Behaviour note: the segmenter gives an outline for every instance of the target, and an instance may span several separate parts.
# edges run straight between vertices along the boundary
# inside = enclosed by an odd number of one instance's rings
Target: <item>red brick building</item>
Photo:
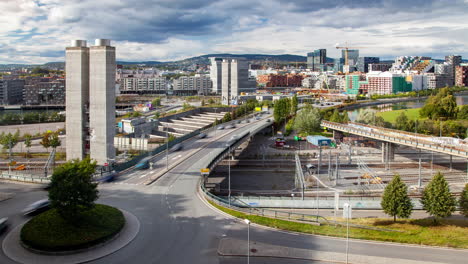
[[[302,85],[302,80],[304,79],[304,75],[300,74],[271,74],[267,75],[261,75],[257,77],[257,82],[260,86],[269,87],[301,87]]]

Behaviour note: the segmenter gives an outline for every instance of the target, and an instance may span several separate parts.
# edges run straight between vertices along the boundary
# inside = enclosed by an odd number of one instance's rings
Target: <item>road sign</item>
[[[202,175],[208,175],[210,173],[210,169],[208,168],[203,168],[201,169],[200,170]]]
[[[260,107],[255,107],[255,111],[258,112],[262,111],[262,108]]]

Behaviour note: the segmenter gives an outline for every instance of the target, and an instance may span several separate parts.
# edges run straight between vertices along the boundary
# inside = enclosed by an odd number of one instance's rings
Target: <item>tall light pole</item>
[[[247,243],[248,241],[247,246],[248,246],[247,249],[248,249],[247,252],[247,264],[251,263],[250,262],[250,221],[248,219],[244,219],[244,221],[247,225],[248,227],[247,231],[248,229],[247,236]]]
[[[229,207],[231,207],[231,187],[230,166],[231,161],[230,163],[230,161],[231,149],[229,145],[228,160],[228,193]]]
[[[349,203],[345,203],[343,207],[344,211],[345,211],[347,224],[346,242],[346,264],[348,264],[348,260],[349,246],[349,227],[350,209],[350,205]]]
[[[168,169],[168,158],[169,146],[168,142],[169,144],[168,128],[167,123],[166,126],[166,172]]]

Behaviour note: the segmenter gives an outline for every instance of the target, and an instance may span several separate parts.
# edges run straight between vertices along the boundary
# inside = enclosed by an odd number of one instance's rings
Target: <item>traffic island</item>
[[[41,253],[48,253],[55,254],[67,251],[73,251],[85,249],[107,241],[119,233],[125,225],[125,219],[122,212],[115,208],[110,206],[100,204],[96,204],[92,209],[81,213],[71,222],[66,220],[60,215],[56,209],[52,209],[36,216],[26,223],[21,230],[21,243],[28,249]]]
[[[6,256],[19,263],[34,263],[38,264],[61,263],[80,263],[87,262],[104,257],[115,252],[129,244],[137,235],[140,228],[140,224],[136,216],[126,211],[103,205],[98,205],[97,217],[89,216],[100,224],[92,228],[81,225],[80,229],[82,233],[78,234],[74,227],[52,227],[54,222],[46,220],[53,216],[48,216],[45,220],[41,218],[34,218],[30,221],[24,224],[18,226],[8,233],[3,242],[2,247]],[[44,237],[45,231],[32,232],[27,229],[38,225],[34,221],[30,227],[29,224],[34,219],[41,219],[41,224],[48,225],[51,233],[56,236],[57,240],[62,242],[54,242],[50,237]],[[111,218],[101,219],[103,213],[108,214],[109,212],[115,216]],[[25,238],[28,242],[22,241],[24,230],[28,230]],[[75,236],[65,236],[66,232],[74,232]],[[113,225],[113,228],[102,228],[103,223],[105,225]],[[54,219],[55,223],[60,224],[60,220]],[[119,228],[117,228],[122,221],[123,216],[123,225]],[[78,242],[78,237],[83,240]],[[37,243],[41,244],[38,248]],[[49,211],[50,214],[54,213]]]

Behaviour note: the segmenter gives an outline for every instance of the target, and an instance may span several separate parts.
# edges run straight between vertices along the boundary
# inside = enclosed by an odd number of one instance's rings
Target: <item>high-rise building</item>
[[[368,65],[368,72],[377,71],[386,72],[384,71],[389,71],[392,67],[392,63],[372,63]]]
[[[23,96],[25,81],[23,80],[18,79],[4,80],[0,79],[0,104],[9,105],[17,104],[21,104],[23,101]]]
[[[90,87],[90,142],[90,156],[100,164],[108,163],[110,159],[114,159],[115,155],[114,139],[115,133],[115,76],[116,66],[115,47],[111,47],[110,40],[102,39],[97,39],[94,46],[90,47],[89,51]]]
[[[326,62],[326,49],[318,49],[312,52],[308,53],[307,54],[307,67],[313,71],[323,71],[324,69],[324,65]]]
[[[210,57],[211,64],[210,69],[210,78],[212,82],[212,92],[216,94],[221,94],[222,80],[221,75],[222,77],[222,70],[221,68],[223,59],[222,58]]]
[[[467,87],[468,85],[468,65],[461,65],[456,67],[456,72],[455,74],[456,78],[455,85],[458,86]]]
[[[256,88],[256,81],[249,78],[248,61],[244,58],[238,58],[232,59],[224,58],[221,64],[221,87],[222,103],[229,105],[238,103],[238,96],[242,93],[248,93],[255,92]]]
[[[124,94],[134,93],[143,94],[165,94],[167,91],[167,86],[168,82],[165,77],[153,77],[149,78],[143,77],[126,77],[121,79],[120,92]]]
[[[359,56],[359,50],[353,50],[349,49],[351,50],[347,50],[348,54],[348,63],[350,67],[354,67],[357,64]],[[345,60],[346,56],[346,50],[342,50],[342,57],[343,61],[347,61]]]
[[[357,71],[361,72],[365,72],[365,73],[369,72],[369,64],[379,63],[380,61],[379,57],[359,57],[357,63],[356,68],[357,66]]]
[[[71,46],[66,48],[66,99],[66,152],[67,160],[78,159],[84,158],[89,149],[89,49],[86,45],[86,41],[82,40],[73,40]]]
[[[66,111],[67,116],[66,120],[67,140],[67,159],[82,159],[87,153],[88,147],[91,158],[97,161],[101,165],[107,163],[115,157],[115,151],[113,140],[115,133],[115,72],[116,68],[115,53],[115,48],[110,45],[110,40],[101,39],[97,39],[95,45],[89,48],[86,45],[86,41],[78,40],[72,41],[72,46],[66,48]]]
[[[450,55],[445,57],[445,61],[448,65],[449,83],[450,81],[449,86],[453,86],[455,83],[455,71],[456,67],[460,65],[462,61],[462,56],[456,55]]]

